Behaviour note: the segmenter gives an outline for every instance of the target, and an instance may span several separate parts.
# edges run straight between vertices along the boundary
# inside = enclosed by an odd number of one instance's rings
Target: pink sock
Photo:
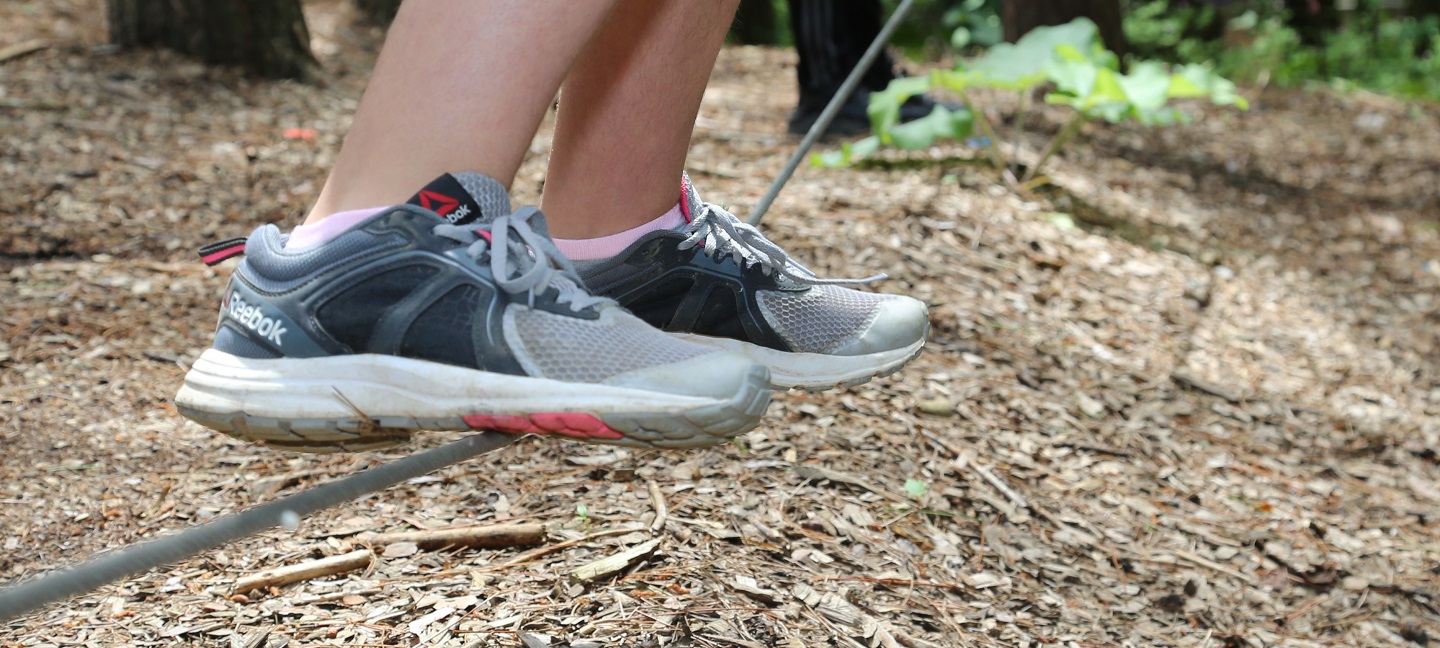
[[[677,228],[688,222],[681,210],[681,206],[678,204],[656,219],[631,229],[615,234],[591,239],[553,239],[557,247],[571,261],[587,261],[603,259],[618,255],[643,235],[653,231]]]
[[[301,250],[317,246],[334,238],[357,224],[388,208],[378,207],[340,212],[328,217],[313,225],[300,225],[293,230],[285,246],[287,250]]]

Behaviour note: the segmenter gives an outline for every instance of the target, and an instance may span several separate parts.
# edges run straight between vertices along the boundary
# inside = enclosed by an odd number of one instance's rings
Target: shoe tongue
[[[698,215],[702,207],[702,202],[699,195],[687,173],[682,174],[680,197],[679,204],[681,208],[682,214],[687,224],[694,220],[695,216]]]
[[[512,211],[509,193],[502,184],[489,176],[473,172],[461,172],[454,174],[446,173],[432,181],[410,199],[407,204],[415,205],[432,211],[451,224],[462,225],[473,223],[487,224],[496,218]]]

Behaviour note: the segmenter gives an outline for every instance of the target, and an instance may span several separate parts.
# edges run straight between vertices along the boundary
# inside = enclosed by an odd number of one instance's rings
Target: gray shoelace
[[[533,307],[535,293],[553,286],[558,290],[557,301],[569,304],[577,310],[612,302],[606,298],[594,296],[587,291],[572,264],[560,253],[551,240],[533,229],[532,220],[542,215],[535,207],[522,207],[513,213],[495,218],[488,227],[491,239],[482,236],[477,228],[444,224],[436,225],[433,233],[468,245],[467,254],[478,261],[487,250],[490,254],[489,266],[498,286],[507,292],[516,295],[525,294]]]
[[[821,279],[812,271],[790,258],[784,250],[769,240],[754,227],[741,221],[731,213],[713,203],[702,203],[699,213],[692,220],[687,229],[688,237],[679,245],[680,249],[688,249],[703,243],[703,253],[717,259],[730,255],[746,268],[758,264],[766,274],[777,273],[786,278],[804,285],[847,285],[872,283],[889,278],[884,273],[858,279]]]

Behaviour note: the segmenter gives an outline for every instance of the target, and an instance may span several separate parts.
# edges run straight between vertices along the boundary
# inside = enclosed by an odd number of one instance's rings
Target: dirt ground
[[[899,375],[842,391],[779,394],[764,424],[737,444],[699,452],[635,452],[536,438],[304,520],[296,531],[273,530],[0,626],[3,646],[436,646],[1430,646],[1440,630],[1440,108],[1357,94],[1248,88],[1249,113],[1201,109],[1194,125],[1158,130],[1095,125],[1054,164],[1054,188],[1018,194],[974,162],[983,152],[955,143],[846,170],[801,169],[765,221],[766,232],[825,276],[892,275],[880,288],[919,296],[932,306],[930,350]],[[183,421],[169,404],[187,365],[208,343],[227,268],[205,269],[192,250],[267,222],[294,223],[316,193],[346,127],[381,35],[332,1],[311,7],[317,49],[329,77],[319,86],[262,82],[163,53],[106,50],[96,0],[51,0],[0,4],[0,48],[39,39],[44,48],[0,63],[0,583],[7,583],[268,501],[450,439],[427,434],[400,451],[341,456],[292,455],[240,443]],[[795,98],[791,51],[731,47],[723,53],[700,116],[689,167],[708,199],[747,213],[796,145],[782,130]],[[543,548],[421,550],[411,543],[380,545],[367,534],[507,522],[544,524]],[[236,581],[256,572],[371,546],[377,556],[369,568],[235,596]],[[619,576],[579,583],[570,570],[657,539],[658,546]],[[537,199],[548,141],[543,131],[515,185],[520,201]],[[1033,159],[1064,116],[1045,111],[1026,125],[1020,152]],[[1001,97],[982,97],[997,121],[1009,116]]]

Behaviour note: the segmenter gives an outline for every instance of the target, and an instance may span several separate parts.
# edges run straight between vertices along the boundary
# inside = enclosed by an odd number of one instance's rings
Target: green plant
[[[957,50],[962,50],[968,47],[989,47],[1003,41],[1003,32],[996,6],[998,0],[965,0],[956,6],[951,7],[945,11],[941,23],[950,32],[950,46]]]
[[[1170,104],[1174,98],[1205,98],[1218,105],[1246,106],[1245,100],[1236,93],[1234,85],[1204,65],[1188,65],[1172,70],[1157,62],[1134,62],[1129,73],[1120,72],[1117,57],[1101,45],[1097,29],[1093,22],[1083,18],[1064,25],[1036,29],[1012,44],[999,43],[979,58],[958,64],[954,70],[937,70],[926,76],[898,79],[885,90],[872,95],[869,112],[876,135],[834,152],[818,155],[813,162],[823,166],[846,165],[885,146],[910,150],[928,147],[940,139],[962,139],[973,132],[990,140],[987,150],[993,164],[1010,183],[1023,185],[1034,180],[1047,161],[1067,144],[1088,122],[1098,118],[1114,122],[1130,120],[1153,126],[1184,121],[1187,116]],[[969,92],[979,87],[1011,91],[1018,95],[1017,126],[1022,125],[1029,95],[1042,85],[1049,88],[1044,101],[1074,110],[1066,126],[1050,141],[1041,157],[1021,175],[1013,155],[1007,158],[995,129],[982,110],[951,111],[940,106],[928,117],[900,125],[900,106],[910,97],[938,86],[957,94],[966,106],[977,107]]]
[[[1135,51],[1173,62],[1213,64],[1219,74],[1239,82],[1286,87],[1321,81],[1341,89],[1360,88],[1409,99],[1440,100],[1440,23],[1440,16],[1417,11],[1411,16],[1399,15],[1381,0],[1360,0],[1352,10],[1342,11],[1340,22],[1321,31],[1302,31],[1293,15],[1262,2],[1240,2],[1223,11],[1175,0],[1152,0],[1133,4],[1125,17],[1125,30]]]
[[[1208,46],[1222,34],[1223,21],[1212,4],[1189,4],[1167,0],[1152,0],[1131,6],[1124,16],[1123,29],[1132,52],[1139,56],[1167,60],[1195,60],[1196,48]],[[1220,49],[1217,42],[1215,52]],[[1200,60],[1208,60],[1208,56]]]

